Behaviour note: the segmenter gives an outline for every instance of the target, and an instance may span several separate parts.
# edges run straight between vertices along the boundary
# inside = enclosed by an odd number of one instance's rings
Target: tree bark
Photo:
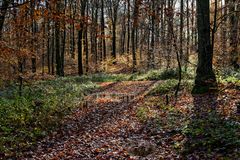
[[[184,40],[183,35],[184,21],[184,4],[183,0],[181,0],[180,5],[180,63],[183,64],[183,56],[184,58],[183,51],[183,42]]]
[[[132,71],[135,72],[137,71],[136,67],[137,63],[136,56],[136,43],[135,45],[136,41],[135,42],[136,34],[136,30],[138,26],[138,20],[139,8],[141,1],[142,0],[135,0],[134,8],[133,17],[133,22],[132,33],[131,37],[132,41],[132,57],[133,61],[132,64],[133,62],[132,67]]]
[[[101,0],[101,37],[103,49],[102,51],[103,53],[103,59],[106,60],[106,47],[105,32],[105,28],[104,13],[104,0]]]
[[[195,86],[193,90],[193,92],[203,92],[209,91],[210,87],[212,87],[216,85],[216,79],[215,74],[214,74],[212,65],[213,55],[211,43],[210,32],[210,11],[209,0],[197,0],[197,19],[198,39],[198,64],[196,74],[195,82]],[[204,88],[204,91],[202,90],[200,91],[201,88]]]
[[[83,75],[83,62],[82,64],[83,57],[82,48],[83,44],[82,43],[83,39],[84,23],[85,16],[86,2],[87,2],[86,0],[82,0],[81,3],[81,17],[80,28],[78,34],[78,73],[80,76]]]
[[[10,0],[3,0],[2,3],[1,9],[0,12],[0,41],[2,39],[2,35],[3,27],[5,19],[5,16],[7,12],[7,9],[10,3]]]
[[[229,5],[231,6],[229,8],[230,12],[230,50],[230,60],[231,66],[233,66],[236,70],[240,68],[240,65],[238,63],[238,57],[239,59],[238,50],[238,28],[239,14],[236,10],[240,8],[237,0],[231,0]]]

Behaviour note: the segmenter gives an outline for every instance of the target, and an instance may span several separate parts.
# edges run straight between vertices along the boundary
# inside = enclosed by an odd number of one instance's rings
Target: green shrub
[[[167,80],[160,83],[160,84],[153,88],[154,89],[150,91],[149,95],[159,95],[166,94],[170,92],[175,90],[178,83],[178,81],[176,80]]]
[[[233,83],[237,85],[238,86],[240,86],[240,70],[236,71],[232,69],[228,69],[230,68],[222,70],[217,71],[217,77],[219,82],[222,83]]]
[[[183,89],[190,93],[192,90],[194,86],[194,81],[192,80],[183,80],[181,83],[181,89]]]
[[[140,73],[142,72],[133,75],[134,79],[137,80],[163,80],[174,79],[178,79],[179,75],[178,69],[170,69],[166,70],[152,70],[148,71],[145,73]],[[189,69],[187,72],[183,71],[182,72],[182,79],[194,79],[194,71]]]
[[[135,80],[161,80],[172,79],[176,79],[178,76],[175,70],[173,69],[169,69],[171,70],[164,70],[166,71],[158,70],[152,70],[148,71],[145,73],[141,73],[135,74]]]
[[[49,131],[53,129],[59,125],[64,116],[68,114],[76,107],[77,107],[82,100],[84,95],[89,91],[97,87],[95,83],[88,81],[81,83],[77,82],[75,78],[71,77],[72,78],[59,78],[55,80],[38,82],[29,86],[25,86],[23,92],[23,96],[19,97],[16,91],[16,87],[11,90],[12,96],[7,96],[4,92],[0,99],[0,153],[6,153],[11,155],[16,150],[23,149],[29,146],[33,143],[35,143],[37,139],[45,135]],[[10,93],[10,88],[5,91]]]
[[[177,79],[178,77],[178,70],[172,69],[168,69],[170,70],[166,70],[161,73],[160,78],[160,79],[164,80],[171,79]]]
[[[143,121],[143,122],[147,120],[148,118],[149,109],[146,107],[140,107],[138,108],[137,109],[136,116],[137,114],[137,117],[141,120],[139,121]]]

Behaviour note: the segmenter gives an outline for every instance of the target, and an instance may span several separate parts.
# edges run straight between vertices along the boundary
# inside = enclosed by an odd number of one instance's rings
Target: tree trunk
[[[112,35],[112,58],[114,58],[115,60],[116,56],[116,23],[114,20],[113,24],[112,28],[113,26]]]
[[[237,0],[231,0],[229,5],[231,6],[229,8],[230,12],[230,50],[230,60],[231,66],[233,66],[236,70],[240,68],[240,65],[238,63],[238,57],[239,59],[238,50],[238,29],[239,13],[237,11],[240,7],[238,7],[239,5]]]
[[[75,57],[75,21],[74,19],[76,15],[76,5],[75,3],[71,1],[70,8],[70,16],[71,20],[70,29],[70,53],[73,60]]]
[[[3,27],[5,19],[5,16],[7,12],[8,7],[10,3],[10,0],[3,0],[2,3],[1,9],[0,12],[0,41],[2,39],[2,35]]]
[[[187,42],[186,46],[187,44],[186,49],[186,55],[184,59],[185,63],[184,61],[185,65],[185,71],[187,71],[188,63],[189,59],[189,55],[190,49],[189,51],[190,46],[189,48],[190,42],[190,31],[189,16],[189,0],[187,0],[187,7],[186,5],[187,9],[186,8],[187,12],[186,10],[187,16],[186,14],[187,18]]]
[[[51,61],[52,69],[51,74],[54,75],[55,73],[55,64],[54,66],[55,62],[56,51],[55,46],[56,42],[55,41],[56,38],[54,37],[56,36],[55,31],[52,26],[52,35],[51,50],[52,54],[51,57]],[[54,23],[56,23],[55,21]]]
[[[168,25],[166,26],[168,26],[167,41],[167,64],[166,68],[169,69],[171,64],[172,47],[172,41],[173,39],[171,31],[171,26],[173,26],[173,18],[174,14],[173,11],[174,13],[173,4],[173,0],[168,0],[168,6],[167,4],[168,10],[166,14],[167,14]]]
[[[33,15],[34,17],[34,12],[36,5],[35,7],[35,2],[31,1],[30,5],[31,13],[32,29],[32,52],[35,53],[33,52],[37,50],[35,46],[35,41],[37,41],[35,35],[37,31],[37,23],[35,21]],[[33,54],[31,59],[32,65],[32,73],[35,73],[36,71],[36,55]]]
[[[155,67],[155,58],[154,53],[155,55],[154,51],[155,47],[154,42],[155,44],[155,23],[156,15],[155,8],[156,10],[155,6],[155,2],[153,0],[152,3],[152,14],[151,19],[152,17],[151,36],[151,63],[150,67],[153,68]]]
[[[216,82],[216,78],[213,69],[212,65],[213,55],[211,43],[210,32],[210,17],[209,0],[197,0],[197,19],[198,39],[198,63],[195,81],[195,86],[193,90],[193,93],[209,91],[210,87],[215,86]]]
[[[221,34],[222,50],[222,57],[228,58],[226,57],[228,57],[227,54],[227,34],[228,26],[227,28],[228,22],[227,24],[228,18],[226,17],[223,20],[223,22],[221,28]],[[225,0],[225,4],[224,2],[225,5],[223,5],[223,1],[221,1],[222,10],[221,14],[222,18],[224,16],[227,16],[227,12],[228,12],[227,8],[228,0]],[[226,63],[227,65],[226,61],[223,61],[223,66],[221,67],[225,67]]]
[[[126,32],[126,15],[125,17],[126,13],[126,6],[127,6],[125,1],[124,6],[124,10],[122,18],[122,22],[121,26],[122,30],[121,28],[120,43],[120,48],[121,54],[124,54],[125,52],[125,46]]]
[[[136,45],[135,47],[136,43],[135,45],[136,41],[135,42],[136,34],[136,30],[138,26],[138,20],[139,8],[141,1],[142,0],[135,0],[134,8],[133,17],[133,22],[132,33],[131,37],[132,41],[132,58],[133,60],[132,71],[135,72],[137,71],[136,67],[137,63],[136,56]]]
[[[183,64],[183,56],[184,58],[183,51],[183,43],[184,39],[183,38],[183,34],[184,20],[184,15],[183,17],[184,13],[184,2],[185,1],[181,0],[180,7],[180,63]]]
[[[103,59],[106,60],[106,47],[105,32],[105,28],[104,13],[104,0],[101,0],[101,37],[103,49],[102,51],[103,53]]]
[[[88,42],[88,25],[86,24],[84,28],[84,49],[86,57],[85,58],[85,64],[86,66],[85,65],[86,73],[88,73],[89,67],[89,57]],[[86,8],[86,17],[88,17],[88,12],[89,4],[87,1]]]
[[[131,33],[130,28],[130,24],[131,26],[130,21],[131,21],[130,16],[130,7],[131,3],[130,5],[130,0],[128,0],[127,3],[128,3],[127,10],[128,10],[127,13],[128,22],[127,23],[127,58],[129,62],[130,47],[130,36],[131,34],[130,31]]]
[[[83,75],[83,61],[82,63],[83,55],[82,51],[83,49],[82,50],[83,43],[82,45],[83,39],[84,23],[85,14],[86,4],[86,0],[82,0],[81,3],[81,16],[80,29],[78,33],[78,73],[80,76]]]
[[[55,23],[55,42],[56,58],[56,74],[59,76],[64,76],[62,65],[62,61],[61,40],[61,25],[60,18],[57,18],[56,22]],[[56,5],[56,7],[57,15],[61,16],[61,8],[62,2],[60,1],[58,1]]]

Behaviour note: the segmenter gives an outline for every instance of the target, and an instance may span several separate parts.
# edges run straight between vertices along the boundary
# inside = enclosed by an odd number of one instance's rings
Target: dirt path
[[[86,106],[82,109],[77,110],[74,114],[68,117],[64,120],[62,128],[57,132],[53,133],[43,141],[39,142],[37,150],[33,152],[28,152],[24,159],[90,159],[139,159],[136,157],[131,156],[131,152],[134,152],[134,146],[138,143],[145,143],[144,135],[141,132],[142,127],[136,117],[134,109],[135,106],[142,101],[142,98],[153,85],[157,83],[152,81],[143,81],[141,82],[128,82],[106,83],[101,83],[102,89],[86,97]],[[149,146],[146,152],[150,152],[154,146]]]

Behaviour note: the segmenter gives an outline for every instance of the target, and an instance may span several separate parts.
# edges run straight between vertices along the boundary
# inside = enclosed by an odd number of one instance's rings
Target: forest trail
[[[86,98],[84,107],[77,110],[70,116],[65,119],[62,126],[58,131],[53,133],[41,142],[39,142],[37,149],[26,154],[23,159],[27,159],[31,158],[36,159],[138,159],[140,157],[149,155],[147,159],[155,159],[156,155],[150,155],[155,151],[154,149],[156,145],[151,138],[147,137],[143,131],[143,126],[137,118],[135,110],[137,105],[142,103],[144,97],[152,87],[160,82],[157,81],[140,81],[134,82],[130,81],[128,82],[100,83],[101,88],[97,91],[87,96]],[[168,152],[166,152],[166,156],[173,155]],[[163,151],[165,152],[166,148]]]
[[[111,82],[97,83],[100,87],[85,97],[84,102],[70,115],[65,118],[61,123],[61,127],[41,141],[39,141],[35,147],[19,156],[19,159],[27,160],[31,159],[38,160],[113,160],[144,160],[175,159],[217,159],[220,157],[230,157],[230,159],[237,159],[240,157],[238,144],[240,127],[239,126],[239,116],[235,114],[237,101],[239,100],[239,91],[231,87],[221,93],[217,94],[196,95],[194,96],[183,94],[179,96],[179,100],[176,106],[166,105],[165,99],[165,95],[152,95],[151,90],[160,84],[164,84],[166,81],[124,81],[120,82]],[[210,154],[206,154],[205,150],[211,150]],[[212,146],[204,145],[204,143],[212,144]],[[221,144],[217,142],[224,140]],[[202,146],[196,148],[195,145]],[[209,132],[215,134],[208,134]]]

